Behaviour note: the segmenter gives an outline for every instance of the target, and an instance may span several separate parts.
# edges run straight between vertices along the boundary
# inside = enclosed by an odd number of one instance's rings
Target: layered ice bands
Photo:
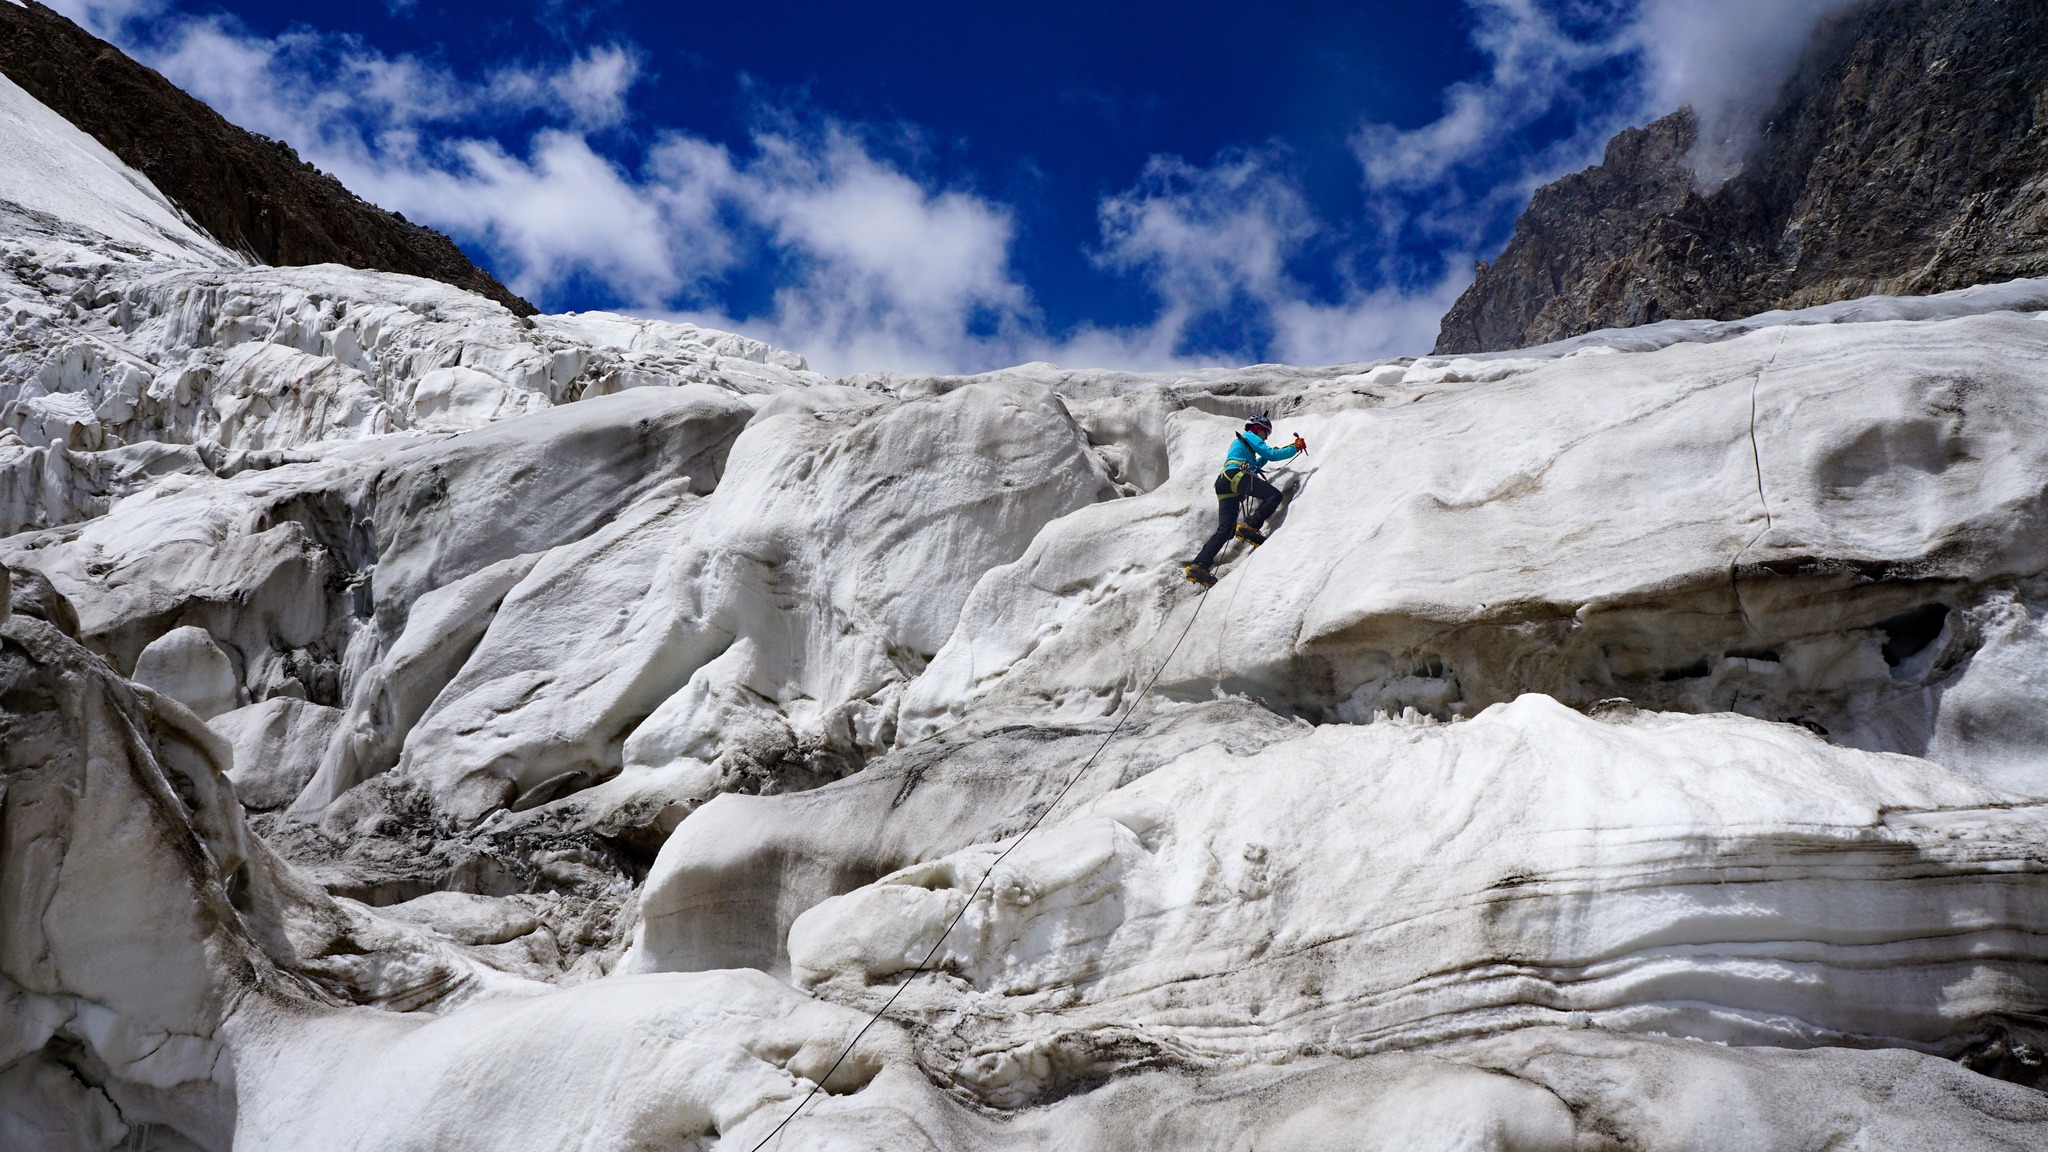
[[[979,1047],[1009,1057],[1065,1030],[1137,1037],[1183,1052],[1270,1057],[1408,1048],[1540,1022],[1800,1047],[1829,1042],[1953,1051],[1979,1031],[1981,1013],[2012,1011],[2047,994],[2035,934],[2048,912],[2048,808],[1964,782],[1925,761],[1838,749],[1799,729],[1738,718],[1628,714],[1593,720],[1533,694],[1458,725],[1327,725],[1238,757],[1213,744],[1185,754],[1043,828],[1000,864],[938,956],[941,968],[961,980]],[[929,948],[996,855],[989,844],[916,865],[810,909],[789,930],[791,966],[800,987],[889,982]],[[986,1054],[957,1073],[968,1080],[1017,1073]]]
[[[2047,1145],[2048,691],[2048,282],[1607,333],[1502,356],[1144,375],[1029,365],[972,378],[817,376],[795,355],[728,333],[600,314],[532,318],[429,281],[332,267],[258,268],[209,246],[139,179],[0,89],[0,625],[0,1148],[750,1150],[809,1098],[777,1148],[1609,1150],[2043,1147]],[[1253,410],[1312,447],[1273,475],[1290,499],[1259,551],[1232,544],[1203,594],[1177,570],[1212,527],[1223,446]],[[34,197],[46,168],[76,179],[76,200]]]

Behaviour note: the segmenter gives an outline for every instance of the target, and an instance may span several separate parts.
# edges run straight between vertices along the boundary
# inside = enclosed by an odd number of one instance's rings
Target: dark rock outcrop
[[[1768,118],[1762,140],[1739,173],[1716,189],[1702,190],[1687,160],[1698,129],[1686,110],[1620,134],[1609,144],[1603,164],[1539,189],[1501,256],[1479,274],[1443,320],[1435,352],[1447,354],[1530,346],[1595,330],[1680,318],[1732,319],[1775,308],[1801,307],[1877,293],[1915,295],[2048,273],[2048,5],[2035,0],[1879,0],[1824,28]]]
[[[291,147],[237,127],[157,74],[35,0],[0,4],[0,71],[135,168],[221,244],[274,266],[332,263],[430,278],[481,294],[524,316],[537,310],[475,264],[446,236],[363,201],[332,177],[300,159]]]

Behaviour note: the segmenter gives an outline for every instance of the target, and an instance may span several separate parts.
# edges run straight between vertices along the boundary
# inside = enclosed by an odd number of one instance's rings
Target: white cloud
[[[1370,186],[1414,191],[1444,182],[1456,167],[1480,161],[1513,139],[1513,133],[1545,116],[1570,92],[1575,76],[1613,57],[1613,44],[1574,37],[1561,26],[1557,7],[1534,0],[1467,0],[1474,19],[1473,43],[1490,62],[1485,77],[1453,84],[1445,92],[1445,111],[1437,120],[1407,131],[1382,123],[1364,123],[1352,143]]]
[[[627,95],[639,74],[638,54],[620,45],[589,47],[557,71],[518,66],[502,66],[493,72],[478,98],[469,107],[451,107],[447,120],[490,110],[551,112],[579,129],[595,132],[619,126],[628,118]]]
[[[1352,141],[1370,187],[1411,191],[1439,188],[1460,168],[1495,162],[1520,130],[1568,105],[1577,129],[1522,167],[1540,181],[1595,160],[1604,141],[1619,129],[1690,105],[1700,117],[1702,142],[1693,158],[1709,181],[1731,175],[1755,140],[1760,118],[1778,96],[1820,24],[1868,0],[1472,0],[1466,0],[1475,20],[1474,45],[1490,60],[1486,76],[1446,88],[1444,114],[1412,130],[1372,121],[1361,126]],[[1614,99],[1585,104],[1580,86],[1586,76],[1602,70],[1619,70],[1624,78]]]
[[[251,35],[221,17],[167,21],[169,33],[143,51],[148,63],[239,125],[269,134],[296,133],[296,137],[332,146],[359,134],[374,138],[388,133],[538,112],[584,132],[617,127],[626,117],[625,97],[638,75],[637,56],[629,49],[614,45],[587,48],[558,67],[511,64],[498,66],[481,83],[466,83],[442,67],[409,55],[387,56],[350,38],[294,29],[273,38]]]
[[[771,135],[755,139],[762,156],[750,172],[743,201],[749,212],[770,226],[779,242],[809,257],[813,283],[829,283],[854,320],[903,322],[897,313],[911,312],[910,323],[958,328],[975,308],[1011,312],[1023,307],[1025,292],[1009,275],[1007,264],[1014,228],[1008,209],[960,191],[930,192],[905,175],[878,162],[844,130],[833,127],[812,142]]]
[[[937,370],[992,366],[1028,322],[1029,295],[1008,269],[1015,226],[1007,209],[964,191],[930,189],[877,159],[853,132],[838,124],[810,131],[762,133],[753,140],[755,158],[739,165],[721,148],[676,136],[659,149],[650,168],[656,195],[696,206],[710,201],[759,230],[790,265],[786,282],[775,292],[775,313],[754,327],[780,343],[806,350],[821,366],[834,370],[890,368]]]
[[[510,261],[510,285],[521,294],[542,295],[576,276],[598,270],[607,284],[629,302],[651,308],[685,286],[688,268],[700,275],[712,270],[724,253],[679,253],[665,205],[593,149],[579,133],[549,129],[536,135],[526,158],[513,157],[493,142],[465,140],[448,147],[443,163],[431,163],[412,153],[393,163],[366,160],[353,182],[376,200],[443,228],[481,238]],[[697,257],[679,265],[679,254]]]
[[[1690,104],[1699,116],[1702,131],[1693,159],[1708,180],[1722,179],[1738,169],[1744,154],[1756,141],[1761,120],[1793,74],[1803,52],[1823,23],[1863,4],[1868,0],[1719,0],[1708,6],[1685,0],[1644,0],[1630,31],[1630,46],[1641,55],[1646,70],[1642,109],[1650,114]]]
[[[165,10],[168,0],[47,0],[47,6],[103,38],[108,37],[129,20],[156,15]]]
[[[1105,199],[1099,207],[1104,245],[1097,262],[1113,270],[1142,273],[1172,311],[1226,308],[1234,296],[1270,297],[1285,290],[1285,261],[1290,252],[1315,229],[1310,211],[1295,186],[1277,174],[1269,157],[1255,153],[1229,154],[1203,169],[1174,156],[1153,156],[1133,189]]]
[[[1318,232],[1318,224],[1297,187],[1282,174],[1270,153],[1230,153],[1204,168],[1174,157],[1153,157],[1136,187],[1104,201],[1100,210],[1104,244],[1096,259],[1107,268],[1142,276],[1162,302],[1158,318],[1146,328],[1121,332],[1090,332],[1073,340],[1070,350],[1111,357],[1115,363],[1159,366],[1223,358],[1188,354],[1200,322],[1229,316],[1248,317],[1267,329],[1273,356],[1292,363],[1341,363],[1424,351],[1433,342],[1438,319],[1470,278],[1460,257],[1433,282],[1413,289],[1390,285],[1369,289],[1348,285],[1337,300],[1320,300],[1288,271],[1288,264]]]
[[[1322,304],[1299,298],[1274,302],[1275,350],[1281,363],[1326,364],[1426,353],[1435,342],[1441,318],[1472,279],[1469,260],[1454,256],[1437,279],[1417,289],[1390,287],[1355,293],[1337,304]]]
[[[389,88],[389,84],[359,88],[344,77],[325,91],[288,84],[288,71],[274,67],[279,58],[291,49],[295,37],[266,40],[230,33],[219,20],[184,22],[168,45],[144,54],[145,62],[240,126],[310,148],[320,144],[325,122],[350,108],[358,92],[366,95],[377,87]]]
[[[638,61],[635,55],[622,47],[615,45],[589,49],[568,67],[550,78],[550,86],[556,97],[566,105],[583,125],[596,128],[616,126],[626,118],[625,96],[638,76]]]

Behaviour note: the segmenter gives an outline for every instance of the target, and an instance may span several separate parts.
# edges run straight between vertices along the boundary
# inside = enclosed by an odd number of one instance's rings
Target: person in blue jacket
[[[1287,460],[1306,450],[1306,443],[1298,434],[1291,444],[1278,448],[1271,447],[1265,438],[1271,435],[1272,423],[1264,413],[1249,417],[1243,430],[1235,436],[1213,489],[1219,498],[1217,527],[1191,564],[1183,569],[1188,580],[1206,587],[1217,581],[1209,568],[1232,535],[1256,547],[1267,539],[1261,530],[1283,501],[1285,495],[1258,474],[1266,463]],[[1238,523],[1240,512],[1247,497],[1258,502],[1243,524]]]

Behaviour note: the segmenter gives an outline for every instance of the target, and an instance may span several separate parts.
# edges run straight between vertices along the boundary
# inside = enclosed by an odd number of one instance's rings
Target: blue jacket
[[[1275,449],[1254,432],[1240,431],[1235,435],[1224,466],[1227,471],[1234,464],[1244,465],[1253,473],[1259,472],[1267,462],[1284,461],[1297,455],[1299,450],[1291,444]]]

